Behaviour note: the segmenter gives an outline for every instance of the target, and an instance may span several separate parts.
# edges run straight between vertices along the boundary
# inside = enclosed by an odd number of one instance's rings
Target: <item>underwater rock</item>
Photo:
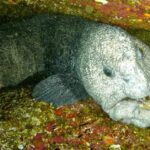
[[[141,103],[144,103],[146,97],[150,95],[150,66],[149,62],[150,58],[150,48],[137,39],[131,36],[121,28],[104,24],[102,24],[87,20],[79,17],[63,15],[40,15],[29,19],[18,22],[3,24],[0,28],[0,43],[2,43],[0,47],[0,65],[1,63],[0,72],[0,84],[5,86],[18,84],[26,78],[40,71],[44,71],[49,77],[39,83],[33,90],[33,97],[38,100],[43,100],[54,103],[56,105],[70,104],[76,101],[76,100],[85,98],[89,95],[94,98],[97,103],[101,105],[104,111],[108,113],[111,118],[115,120],[119,120],[125,123],[132,124],[142,127],[146,127],[150,126],[150,110],[141,108]]]

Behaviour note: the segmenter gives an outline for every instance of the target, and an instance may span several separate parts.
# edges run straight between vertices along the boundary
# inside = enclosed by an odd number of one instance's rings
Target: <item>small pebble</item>
[[[118,144],[114,144],[110,146],[110,150],[121,150],[121,146]]]
[[[24,145],[20,144],[19,146],[18,144],[18,149],[21,150],[25,149],[24,148]]]
[[[95,0],[95,2],[98,2],[103,4],[104,5],[108,3],[108,1],[106,0]]]

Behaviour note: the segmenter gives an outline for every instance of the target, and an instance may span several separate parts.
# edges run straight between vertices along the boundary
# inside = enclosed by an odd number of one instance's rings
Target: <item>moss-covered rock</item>
[[[16,17],[29,15],[35,13],[47,12],[51,13],[51,12],[68,14],[81,16],[102,22],[118,25],[124,27],[130,28],[145,29],[150,30],[150,1],[146,0],[126,0],[128,1],[122,0],[84,0],[86,1],[78,0],[54,0],[56,1],[50,0],[46,0],[40,1],[42,0],[4,0],[0,1],[0,9],[1,15],[6,15],[12,17]]]

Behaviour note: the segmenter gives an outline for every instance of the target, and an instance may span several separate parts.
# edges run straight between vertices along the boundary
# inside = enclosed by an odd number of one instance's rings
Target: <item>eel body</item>
[[[44,79],[35,86],[32,96],[37,100],[44,100],[48,102],[53,103],[58,106],[65,104],[70,104],[75,102],[80,99],[83,99],[89,96],[93,97],[97,103],[101,105],[103,109],[112,119],[121,121],[125,123],[132,124],[142,127],[150,127],[150,110],[145,110],[141,108],[141,103],[145,103],[145,97],[150,96],[150,48],[146,45],[134,37],[131,36],[125,31],[119,27],[102,24],[84,19],[80,17],[65,15],[39,15],[33,17],[3,24],[0,27],[0,87],[14,86],[22,82],[31,76],[35,76],[41,73]]]

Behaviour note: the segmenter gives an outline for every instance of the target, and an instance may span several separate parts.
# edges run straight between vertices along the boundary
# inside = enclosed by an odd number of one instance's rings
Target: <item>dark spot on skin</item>
[[[127,84],[129,81],[129,79],[127,79],[123,78],[123,79]]]

